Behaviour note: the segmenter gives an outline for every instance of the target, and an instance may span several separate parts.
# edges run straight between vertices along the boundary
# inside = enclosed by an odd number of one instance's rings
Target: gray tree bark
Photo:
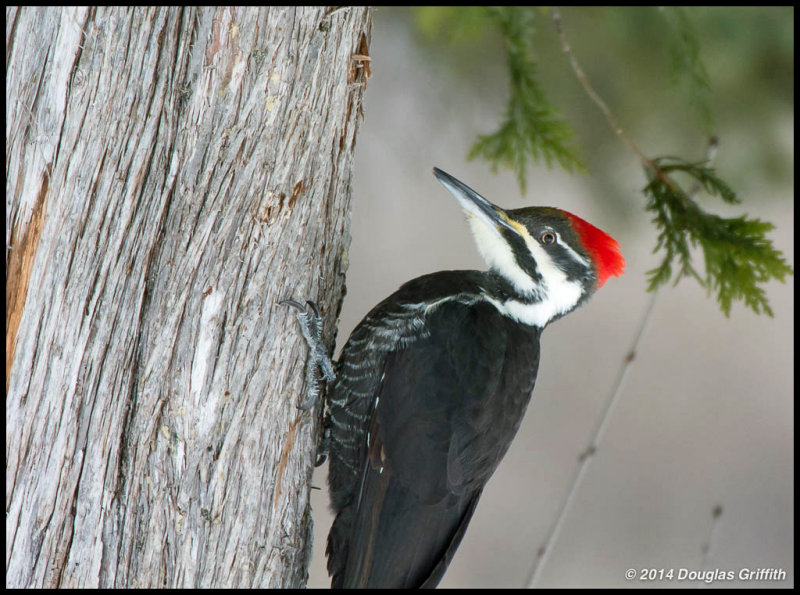
[[[6,585],[10,587],[295,587],[305,585],[310,548],[309,494],[319,413],[298,411],[306,350],[290,309],[276,304],[287,297],[315,299],[326,313],[325,333],[332,346],[347,260],[352,158],[368,66],[371,11],[365,8],[7,8],[7,241]]]

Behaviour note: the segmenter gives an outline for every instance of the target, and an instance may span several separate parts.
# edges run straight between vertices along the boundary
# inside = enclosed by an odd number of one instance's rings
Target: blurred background
[[[501,120],[509,88],[501,38],[490,30],[469,32],[452,42],[425,13],[381,7],[374,12],[371,71],[356,152],[349,271],[336,352],[368,310],[410,278],[442,269],[485,269],[456,202],[431,175],[433,165],[446,170],[501,206],[551,205],[570,210],[610,233],[619,241],[627,261],[626,275],[609,281],[586,305],[544,331],[538,384],[513,446],[486,488],[468,532],[440,586],[445,587],[522,587],[555,519],[650,302],[645,273],[661,261],[652,251],[657,237],[643,206],[644,173],[582,89],[560,48],[550,15],[539,14],[536,47],[540,76],[549,98],[573,127],[588,174],[571,174],[537,165],[528,170],[527,195],[522,195],[513,173],[465,158],[477,135],[495,132]],[[603,439],[537,582],[538,587],[699,587],[700,581],[628,581],[627,569],[701,570],[783,569],[787,579],[769,582],[717,581],[710,586],[790,587],[794,585],[793,328],[794,277],[765,286],[775,318],[757,315],[735,302],[729,319],[691,278],[661,289]],[[776,224],[769,236],[794,267],[793,149],[793,8],[723,8],[690,10],[711,84],[710,100],[721,145],[713,165],[743,201],[729,208],[713,197],[699,196],[703,208],[727,217],[744,213]],[[662,36],[666,26],[657,8],[563,8],[564,29],[587,76],[641,150],[649,156],[672,155],[702,160],[710,131],[699,124],[684,86],[672,84]],[[325,465],[315,472],[312,498],[316,535],[308,587],[328,587],[324,550],[330,523]]]

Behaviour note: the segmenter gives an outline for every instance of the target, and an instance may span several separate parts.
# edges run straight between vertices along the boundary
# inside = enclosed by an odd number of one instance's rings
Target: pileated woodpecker
[[[606,233],[565,210],[547,207],[503,210],[448,174],[434,167],[435,176],[460,203],[489,271],[441,271],[411,280],[372,309],[352,332],[335,366],[335,380],[319,340],[319,316],[311,302],[309,311],[295,301],[304,335],[329,381],[326,423],[329,433],[329,487],[335,518],[326,550],[333,587],[433,587],[439,583],[465,532],[486,483],[505,454],[521,422],[537,377],[540,335],[545,326],[579,306],[611,276],[621,275],[625,265],[617,242]]]

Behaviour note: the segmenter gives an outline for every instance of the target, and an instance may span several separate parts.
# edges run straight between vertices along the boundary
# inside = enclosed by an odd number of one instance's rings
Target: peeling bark
[[[328,314],[324,329],[332,347],[347,260],[352,159],[367,71],[371,13],[367,8],[7,8],[6,381],[7,385],[6,587],[303,587],[310,550],[309,490],[319,420],[317,413],[298,411],[306,350],[289,309],[276,305],[282,298],[314,299]]]

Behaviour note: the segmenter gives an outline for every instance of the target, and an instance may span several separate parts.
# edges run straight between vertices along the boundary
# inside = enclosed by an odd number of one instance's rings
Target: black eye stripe
[[[577,261],[575,252],[569,246],[566,242],[560,242],[555,245],[547,246],[549,256],[565,274],[568,280],[572,281],[585,279],[587,275],[592,274],[592,269],[587,267],[585,263]]]
[[[541,274],[538,270],[537,264],[523,238],[516,233],[512,233],[504,229],[501,232],[508,243],[511,247],[514,258],[518,266],[529,275],[536,282],[541,281]]]

